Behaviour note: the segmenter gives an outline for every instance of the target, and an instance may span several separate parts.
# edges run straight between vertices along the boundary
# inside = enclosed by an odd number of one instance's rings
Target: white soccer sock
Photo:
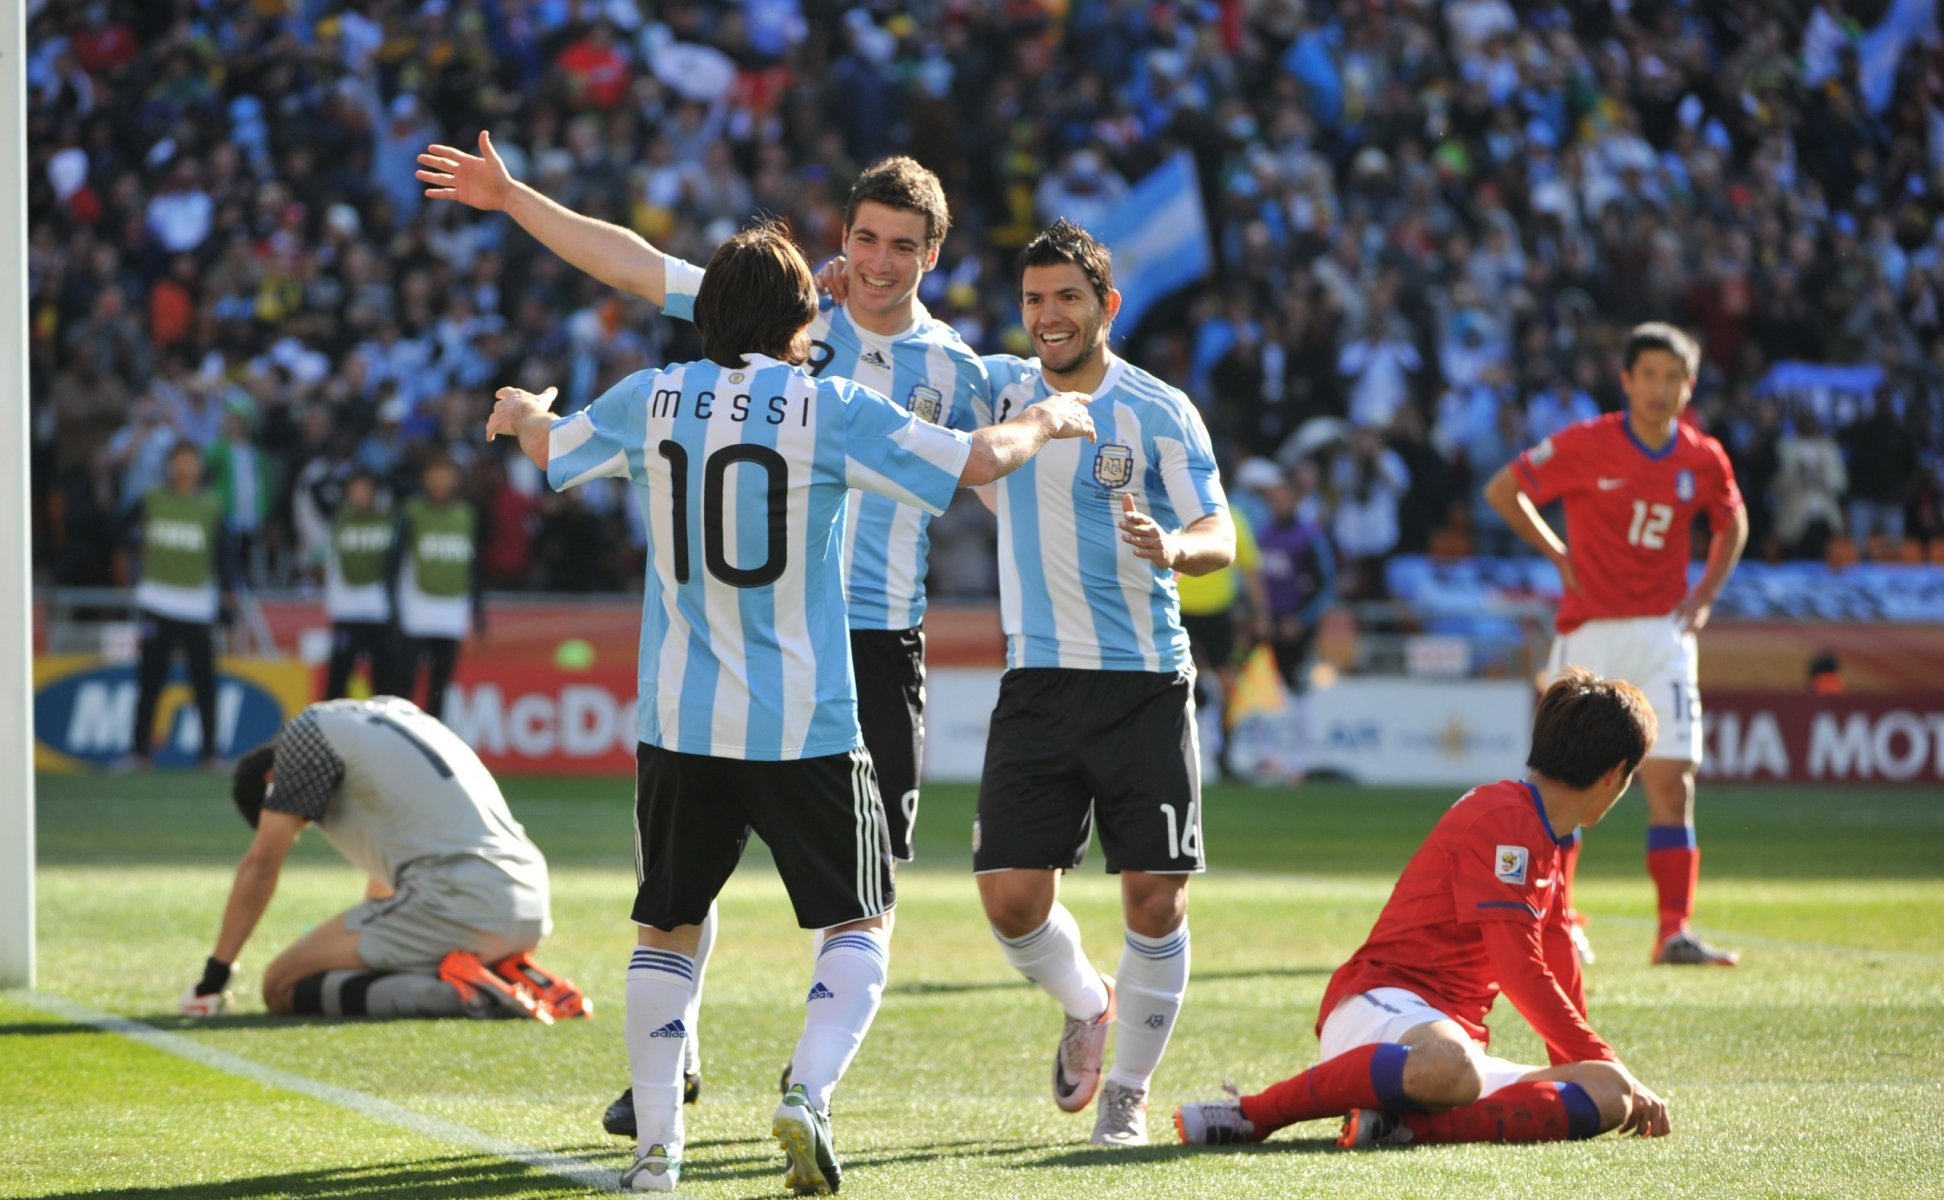
[[[1055,901],[1044,926],[1014,940],[993,931],[1008,962],[1029,981],[1056,999],[1069,1017],[1079,1020],[1092,1020],[1106,1010],[1109,996],[1099,972],[1086,958],[1081,947],[1078,926],[1071,913]]]
[[[1146,1089],[1158,1065],[1176,1022],[1190,974],[1190,937],[1186,922],[1175,931],[1158,939],[1127,931],[1116,987],[1117,1009],[1114,1061],[1106,1080],[1139,1089]]]
[[[627,1008],[624,1021],[624,1038],[627,1045],[640,1149],[662,1144],[673,1150],[683,1144],[682,1077],[685,1048],[689,1040],[684,1015],[695,992],[695,960],[675,952],[636,946],[627,976]]]
[[[816,964],[807,998],[804,1030],[792,1056],[791,1083],[803,1085],[816,1108],[827,1112],[832,1091],[855,1056],[879,1008],[888,972],[888,942],[879,931],[853,930],[825,937]]]
[[[685,1041],[683,1072],[700,1072],[701,1064],[699,1030],[701,1000],[706,968],[716,940],[718,925],[718,907],[713,901],[707,914],[699,927],[699,943],[693,959],[694,977],[694,988],[692,996],[683,1014],[683,1019],[688,1036]]]

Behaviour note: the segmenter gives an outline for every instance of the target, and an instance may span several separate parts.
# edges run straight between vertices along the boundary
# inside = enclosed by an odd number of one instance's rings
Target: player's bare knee
[[[1129,874],[1124,877],[1123,890],[1124,919],[1127,927],[1135,933],[1146,937],[1162,937],[1172,933],[1186,921],[1187,892],[1184,877]]]
[[[1601,1062],[1588,1062],[1575,1065],[1572,1080],[1596,1105],[1600,1116],[1600,1132],[1604,1133],[1622,1125],[1629,1117],[1632,1104],[1633,1089],[1624,1073],[1613,1065]]]
[[[982,903],[988,922],[1000,936],[1008,938],[1024,937],[1046,924],[1057,892],[1035,880],[1012,871],[997,875],[979,877],[979,887]]]
[[[1475,1054],[1462,1044],[1443,1038],[1432,1038],[1412,1045],[1404,1070],[1403,1083],[1406,1094],[1413,1100],[1429,1108],[1448,1108],[1468,1104],[1478,1099],[1482,1091],[1483,1077]]]

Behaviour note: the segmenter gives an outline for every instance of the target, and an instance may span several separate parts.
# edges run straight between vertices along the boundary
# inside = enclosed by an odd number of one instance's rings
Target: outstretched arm
[[[219,935],[200,982],[191,986],[179,1006],[185,1015],[210,1016],[226,1010],[229,1002],[227,988],[232,967],[267,908],[279,882],[281,867],[306,821],[292,814],[263,810],[254,839],[239,864],[225,908]]]
[[[534,464],[544,471],[549,463],[549,435],[554,417],[550,409],[557,395],[557,388],[550,388],[536,396],[515,387],[505,387],[496,392],[496,403],[487,423],[487,438],[491,439],[504,434],[517,437],[521,449]]]
[[[1094,425],[1086,407],[1091,398],[1079,393],[1059,393],[1039,402],[1012,419],[979,429],[971,434],[971,451],[960,474],[960,487],[981,487],[1016,470],[1053,439],[1083,437],[1094,440]]]
[[[512,177],[485,131],[480,132],[477,155],[449,146],[433,144],[418,156],[417,178],[428,185],[424,193],[428,198],[455,201],[483,211],[503,211],[533,237],[570,264],[608,285],[663,306],[666,298],[666,255],[631,230],[578,214]]]

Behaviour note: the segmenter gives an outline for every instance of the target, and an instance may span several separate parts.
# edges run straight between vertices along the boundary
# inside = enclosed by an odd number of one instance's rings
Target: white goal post
[[[27,351],[26,81],[24,0],[0,0],[0,88],[8,99],[0,107],[0,987],[32,987],[35,981],[35,782],[33,766],[30,445]]]

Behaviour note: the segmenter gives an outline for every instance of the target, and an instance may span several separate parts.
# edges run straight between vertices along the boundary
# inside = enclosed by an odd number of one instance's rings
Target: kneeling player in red
[[[1201,1145],[1258,1141],[1292,1123],[1343,1115],[1342,1147],[1409,1142],[1530,1142],[1592,1137],[1612,1129],[1655,1137],[1669,1130],[1666,1104],[1636,1079],[1587,1021],[1582,981],[1559,891],[1559,848],[1576,828],[1595,825],[1625,791],[1656,732],[1653,711],[1635,687],[1571,667],[1545,692],[1536,715],[1526,781],[1504,781],[1475,788],[1445,813],[1408,864],[1367,941],[1330,980],[1319,1015],[1320,1064],[1253,1095],[1181,1106],[1175,1117],[1184,1144]],[[1552,1066],[1519,1065],[1490,1055],[1484,1017],[1501,990],[1544,1040]]]

